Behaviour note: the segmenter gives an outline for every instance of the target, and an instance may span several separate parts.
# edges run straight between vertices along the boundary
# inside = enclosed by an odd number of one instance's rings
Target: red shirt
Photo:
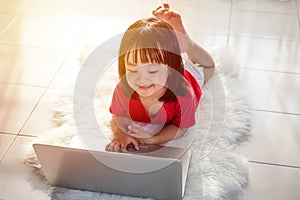
[[[188,88],[187,93],[183,96],[178,96],[176,101],[169,102],[165,102],[162,107],[154,117],[150,117],[147,111],[142,104],[137,94],[137,99],[133,99],[126,96],[125,95],[122,90],[120,84],[117,85],[114,91],[112,102],[110,108],[110,112],[115,115],[129,118],[134,121],[147,123],[160,124],[165,124],[172,123],[178,127],[183,128],[188,128],[194,125],[196,121],[195,118],[195,114],[202,92],[195,78],[189,72],[185,70],[184,73],[184,77],[190,87]]]

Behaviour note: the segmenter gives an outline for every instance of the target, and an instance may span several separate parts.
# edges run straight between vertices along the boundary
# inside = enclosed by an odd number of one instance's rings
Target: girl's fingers
[[[105,149],[106,151],[115,152],[119,152],[120,150],[120,148],[121,144],[117,143],[110,143],[106,145]]]
[[[109,149],[110,143],[106,145],[105,150],[105,151],[109,151]]]
[[[122,145],[118,144],[114,144],[113,149],[114,152],[119,152],[120,150],[120,146]]]
[[[138,150],[139,150],[139,144],[137,140],[132,140],[132,144],[133,144],[135,149]]]
[[[107,143],[105,150],[108,151],[113,151],[114,144],[113,143],[109,143],[108,145]]]
[[[107,144],[105,148],[106,151],[115,152],[128,152],[127,149],[128,144],[132,143],[135,149],[138,150],[139,150],[139,144],[137,140],[135,139],[130,139],[132,140],[128,141],[130,143],[119,143],[115,142]]]
[[[128,152],[127,149],[127,144],[121,144],[121,148],[122,152]]]

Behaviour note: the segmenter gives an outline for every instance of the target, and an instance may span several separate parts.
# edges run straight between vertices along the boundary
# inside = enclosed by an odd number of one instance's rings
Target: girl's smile
[[[138,86],[140,90],[147,90],[152,88],[153,84],[152,85],[146,86]]]

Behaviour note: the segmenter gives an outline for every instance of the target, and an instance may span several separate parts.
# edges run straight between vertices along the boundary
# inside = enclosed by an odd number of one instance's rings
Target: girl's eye
[[[154,74],[158,72],[158,70],[154,71],[149,71],[150,74]]]
[[[127,69],[128,71],[132,73],[136,73],[138,71]]]

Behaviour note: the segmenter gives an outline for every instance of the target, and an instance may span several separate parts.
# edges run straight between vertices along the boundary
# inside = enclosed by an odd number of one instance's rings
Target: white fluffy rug
[[[243,93],[243,85],[239,79],[239,67],[227,50],[215,49],[211,51],[215,59],[217,65],[217,69],[211,80],[202,88],[203,93],[199,108],[198,119],[197,133],[191,147],[192,151],[192,155],[184,199],[201,199],[205,200],[240,199],[244,189],[247,184],[248,170],[247,160],[243,157],[233,152],[234,147],[240,144],[248,138],[251,126],[251,114],[246,97]],[[47,131],[42,135],[37,138],[35,142],[65,146],[69,144],[74,135],[77,135],[78,130],[84,130],[85,134],[92,136],[100,127],[105,136],[110,134],[110,116],[108,109],[113,89],[117,81],[117,75],[115,63],[111,66],[105,73],[99,82],[97,91],[77,90],[77,100],[73,103],[73,98],[74,86],[67,88],[59,93],[55,106],[53,119],[56,123],[57,127]],[[39,164],[33,151],[31,146],[26,146],[28,152],[26,155],[25,164],[30,167],[30,178],[32,185],[36,188],[47,191],[52,198],[50,199],[66,199],[70,200],[97,199],[140,199],[138,198],[107,194],[53,187],[50,187],[44,177]],[[79,125],[75,123],[74,116],[79,116],[83,117],[92,111],[96,113],[97,125],[90,123],[82,123]],[[85,99],[94,99],[94,105],[86,105]]]

